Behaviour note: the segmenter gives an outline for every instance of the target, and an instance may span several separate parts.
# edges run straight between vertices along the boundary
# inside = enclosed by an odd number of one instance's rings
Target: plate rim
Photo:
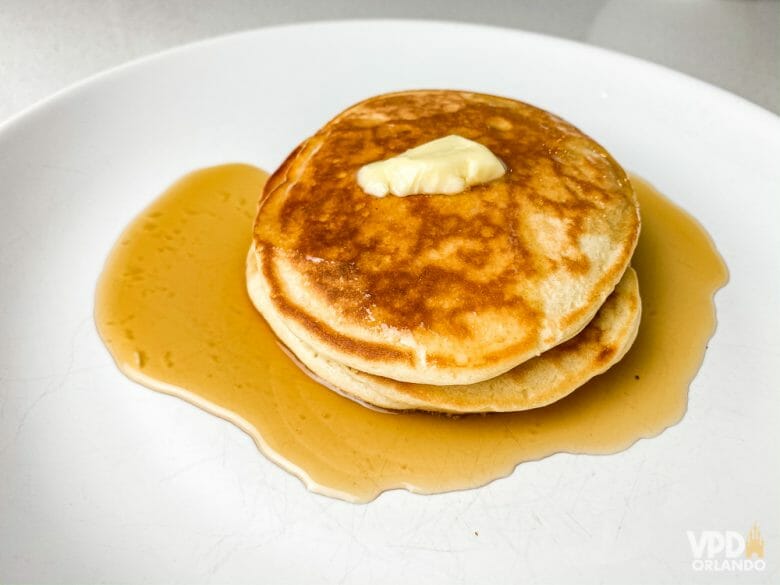
[[[585,51],[602,58],[622,60],[626,64],[647,68],[682,83],[687,84],[695,91],[707,92],[721,100],[729,100],[737,107],[741,107],[780,127],[780,116],[746,98],[689,74],[658,63],[615,50],[581,41],[519,28],[451,20],[407,18],[376,18],[368,19],[357,18],[353,19],[334,19],[310,20],[245,29],[199,39],[150,53],[98,71],[63,87],[25,107],[0,122],[0,138],[30,118],[76,93],[92,86],[108,82],[113,78],[155,61],[159,61],[213,45],[237,41],[270,31],[290,30],[310,28],[334,29],[345,26],[352,27],[389,25],[452,28],[460,28],[468,31],[497,32],[535,39],[539,42],[557,44],[581,51]]]

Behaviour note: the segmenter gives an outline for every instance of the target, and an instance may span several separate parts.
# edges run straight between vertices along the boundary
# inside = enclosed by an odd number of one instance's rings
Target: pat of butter
[[[406,151],[398,156],[368,164],[360,168],[357,175],[358,185],[368,194],[379,197],[383,197],[390,193],[397,196],[405,196],[419,194],[455,194],[461,192],[470,186],[487,182],[503,176],[506,171],[505,165],[485,146],[457,135],[450,135],[426,143]]]

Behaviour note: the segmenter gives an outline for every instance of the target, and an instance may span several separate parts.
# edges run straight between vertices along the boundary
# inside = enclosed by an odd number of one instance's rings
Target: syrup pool
[[[642,233],[632,263],[638,274],[643,305],[642,323],[634,346],[620,363],[555,404],[528,412],[454,417],[421,413],[390,414],[370,410],[317,384],[290,360],[248,298],[245,288],[245,262],[256,204],[268,174],[248,165],[232,164],[195,171],[175,183],[127,227],[112,250],[98,282],[95,315],[98,331],[122,373],[147,387],[179,397],[246,430],[266,456],[301,479],[312,491],[356,502],[367,502],[387,489],[404,488],[424,494],[476,487],[511,473],[519,464],[560,452],[601,454],[621,452],[639,439],[652,437],[680,421],[686,411],[688,388],[700,366],[716,323],[713,295],[727,280],[727,269],[701,225],[638,177],[632,178],[642,209]]]

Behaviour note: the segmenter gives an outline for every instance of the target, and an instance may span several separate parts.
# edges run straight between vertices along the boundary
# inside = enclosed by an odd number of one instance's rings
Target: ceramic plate
[[[687,530],[746,531],[757,521],[766,543],[766,569],[743,577],[754,583],[778,578],[780,538],[780,443],[776,439],[780,402],[780,329],[778,319],[780,300],[780,119],[748,102],[690,78],[638,60],[575,43],[510,30],[432,22],[350,21],[257,30],[184,47],[104,73],[45,101],[0,127],[0,580],[62,582],[338,582],[543,583],[575,580],[584,583],[729,581],[735,574],[694,572]],[[184,402],[137,386],[118,372],[98,338],[92,319],[94,283],[107,253],[122,228],[175,178],[199,167],[240,160],[273,170],[297,143],[346,106],[375,93],[419,87],[465,88],[519,98],[562,115],[606,146],[627,169],[643,177],[698,218],[712,236],[730,269],[731,281],[717,296],[718,329],[691,390],[688,413],[678,425],[615,456],[558,455],[519,467],[514,473],[483,488],[431,496],[392,491],[365,505],[354,505],[307,492],[300,481],[264,458],[241,430]]]

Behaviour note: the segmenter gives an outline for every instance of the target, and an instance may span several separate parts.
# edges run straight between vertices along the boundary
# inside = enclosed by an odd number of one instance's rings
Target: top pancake
[[[465,92],[432,90],[403,92],[371,98],[344,111],[296,149],[266,183],[255,224],[254,243],[264,284],[275,307],[293,334],[306,341],[315,351],[358,370],[402,381],[432,384],[468,384],[494,377],[572,337],[588,323],[626,270],[639,233],[638,205],[630,183],[623,170],[601,146],[564,121],[544,111],[510,99]],[[505,176],[457,194],[378,198],[365,194],[356,183],[357,170],[365,164],[390,157],[446,134],[457,134],[485,145],[509,167]]]

